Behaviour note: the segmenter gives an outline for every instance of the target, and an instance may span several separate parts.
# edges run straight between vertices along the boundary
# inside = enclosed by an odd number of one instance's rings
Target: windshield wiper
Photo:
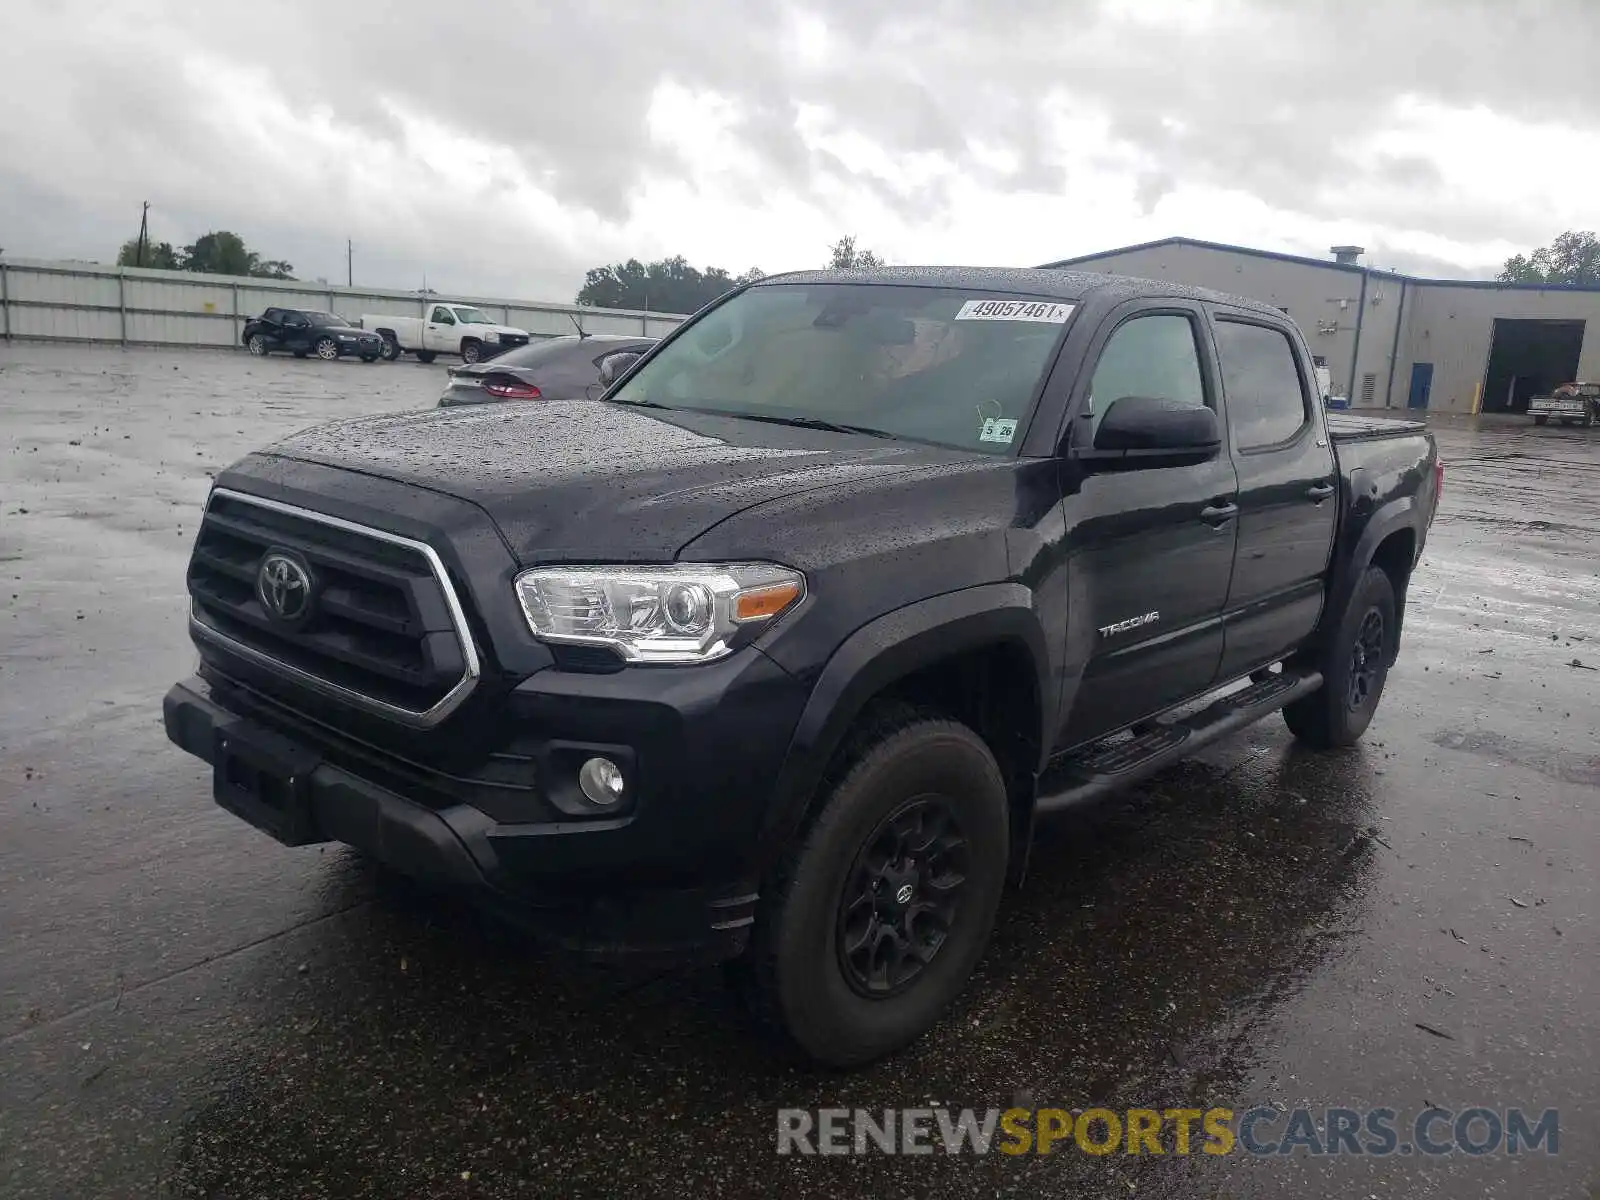
[[[876,428],[832,421],[812,416],[790,416],[756,413],[745,411],[713,410],[701,410],[716,415],[831,432],[859,434],[894,440],[896,435]]]

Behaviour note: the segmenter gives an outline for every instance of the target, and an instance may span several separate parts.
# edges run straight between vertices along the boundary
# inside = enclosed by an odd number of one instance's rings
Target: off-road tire
[[[460,349],[461,357],[464,363],[470,365],[478,363],[484,360],[483,345],[477,338],[463,339]]]
[[[828,1066],[849,1067],[870,1061],[910,1043],[937,1022],[965,986],[990,937],[1006,876],[1009,814],[1005,781],[990,749],[974,731],[961,723],[902,705],[873,707],[861,718],[819,791],[821,802],[784,861],[765,883],[748,951],[729,971],[758,1021],[803,1056]],[[899,989],[875,995],[840,943],[850,941],[845,916],[879,893],[861,882],[874,878],[869,851],[895,835],[896,820],[942,810],[962,840],[956,867],[936,849],[930,856],[939,864],[914,883],[914,897],[901,911],[923,910],[915,922],[885,921],[881,928],[928,929],[927,900],[942,899],[953,878],[959,878],[952,915],[942,937]],[[910,867],[919,856],[907,851],[897,861]],[[939,825],[933,819],[916,827],[919,832]]]
[[[1398,635],[1396,595],[1391,579],[1383,569],[1375,566],[1367,568],[1352,594],[1335,635],[1321,658],[1322,685],[1317,691],[1286,706],[1282,713],[1293,736],[1315,748],[1332,748],[1352,745],[1364,734],[1378,706]]]
[[[398,360],[403,352],[395,336],[391,333],[386,332],[381,335],[383,344],[380,353],[383,359],[390,362]]]

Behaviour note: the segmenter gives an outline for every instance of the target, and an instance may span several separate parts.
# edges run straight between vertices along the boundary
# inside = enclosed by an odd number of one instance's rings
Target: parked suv
[[[167,693],[165,723],[172,741],[211,764],[216,802],[286,844],[345,841],[402,870],[461,888],[571,945],[599,953],[728,959],[754,1013],[810,1057],[857,1064],[903,1045],[933,1024],[964,986],[989,939],[1006,880],[1022,876],[1036,819],[1122,790],[1225,734],[1281,710],[1294,736],[1313,747],[1348,746],[1368,728],[1399,646],[1408,587],[1440,495],[1442,472],[1431,436],[1416,423],[1324,414],[1306,342],[1283,312],[1247,299],[1160,282],[1043,270],[901,269],[780,275],[734,291],[673,332],[618,378],[604,398],[349,420],[297,434],[226,469],[208,500],[187,578],[200,673]]]
[[[287,351],[301,359],[313,353],[329,362],[345,355],[354,355],[369,363],[377,361],[382,351],[382,341],[374,334],[367,333],[354,326],[346,319],[331,312],[268,307],[261,316],[247,321],[240,339],[253,355],[262,356],[274,351]]]

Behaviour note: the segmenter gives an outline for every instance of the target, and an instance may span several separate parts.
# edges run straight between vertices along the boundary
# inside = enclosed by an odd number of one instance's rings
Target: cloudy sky
[[[1600,60],[1600,2],[1585,0],[800,0],[270,0],[0,0],[0,245],[8,256],[112,260],[149,199],[153,237],[181,244],[210,228],[232,228],[268,257],[288,258],[302,277],[343,280],[345,238],[354,239],[356,282],[492,296],[568,299],[590,265],[681,253],[697,264],[775,270],[820,265],[831,241],[847,231],[892,261],[1025,265],[1162,236],[1184,235],[1320,255],[1334,242],[1366,245],[1370,264],[1443,275],[1475,276],[1569,228],[1595,227],[1600,166],[1600,90],[1574,82]]]

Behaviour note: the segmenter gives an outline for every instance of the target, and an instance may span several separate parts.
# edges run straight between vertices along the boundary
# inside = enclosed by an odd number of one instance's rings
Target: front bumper
[[[338,341],[337,345],[340,356],[377,356],[381,354],[382,348],[382,340],[375,338],[370,341],[359,339],[352,342]]]
[[[436,770],[419,755],[410,758],[299,715],[244,684],[203,667],[207,674],[173,685],[163,704],[168,739],[212,766],[213,798],[220,806],[288,845],[341,841],[408,875],[467,892],[484,906],[565,947],[593,955],[712,961],[736,956],[745,946],[757,898],[748,856],[771,795],[770,781],[799,703],[761,704],[767,745],[754,747],[746,729],[751,703],[718,705],[714,691],[663,700],[604,698],[622,678],[543,671],[497,702],[503,724],[516,729],[534,787],[508,782],[519,754],[489,754],[499,775],[474,777],[465,765]],[[613,746],[642,782],[626,816],[575,818],[553,808],[571,747]],[[762,658],[755,670],[783,673]]]

